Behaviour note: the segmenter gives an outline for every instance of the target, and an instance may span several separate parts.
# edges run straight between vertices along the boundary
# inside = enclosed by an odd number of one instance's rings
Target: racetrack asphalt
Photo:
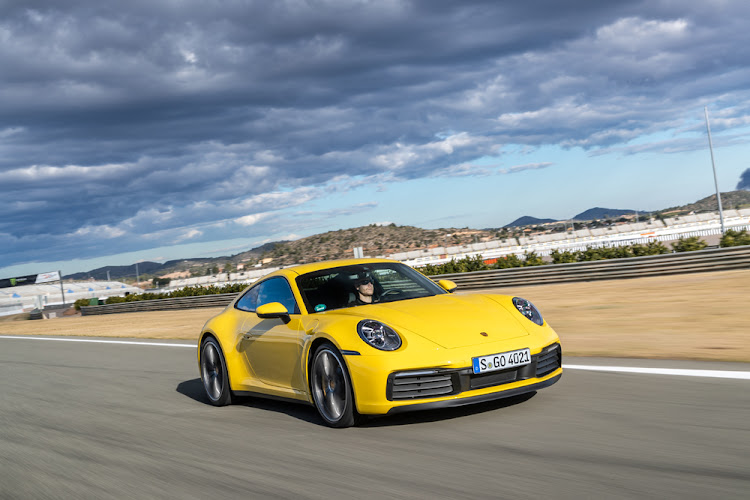
[[[560,383],[529,396],[466,407],[372,419],[359,427],[340,430],[326,428],[311,406],[251,398],[230,407],[216,408],[208,405],[198,375],[195,348],[160,345],[46,341],[0,337],[0,499],[249,498],[746,498],[750,489],[750,381],[743,380],[566,369]],[[750,372],[750,364],[641,360],[569,358],[563,361],[571,365],[605,365]]]

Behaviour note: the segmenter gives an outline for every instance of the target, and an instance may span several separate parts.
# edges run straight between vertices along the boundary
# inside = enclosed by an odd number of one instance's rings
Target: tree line
[[[699,237],[682,238],[671,244],[671,250],[660,241],[652,241],[647,243],[613,247],[589,247],[584,250],[576,251],[567,251],[553,250],[550,256],[552,264],[570,263],[665,254],[673,252],[685,252],[703,250],[709,245]],[[420,268],[421,272],[428,276],[476,271],[535,266],[549,264],[534,252],[527,252],[522,256],[510,255],[494,259],[484,259],[480,256],[469,257],[440,264],[429,264]],[[737,231],[729,229],[725,232],[720,241],[720,247],[727,247],[745,245],[750,245],[750,235],[747,230]]]

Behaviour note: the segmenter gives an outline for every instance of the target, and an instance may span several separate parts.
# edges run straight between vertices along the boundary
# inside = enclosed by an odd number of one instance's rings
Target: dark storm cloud
[[[750,190],[750,168],[747,168],[741,175],[739,183],[737,185],[736,189],[741,190]]]
[[[750,7],[744,2],[598,1],[358,1],[177,1],[164,2],[26,1],[0,3],[0,184],[6,204],[0,224],[0,238],[7,242],[2,264],[41,259],[78,258],[162,245],[263,234],[286,228],[276,213],[360,183],[441,175],[481,175],[482,169],[468,167],[481,156],[498,155],[503,144],[579,146],[593,151],[627,150],[629,140],[668,129],[701,126],[685,118],[709,101],[721,104],[723,115],[712,117],[715,131],[749,123],[750,66],[748,58]],[[684,142],[664,145],[663,151],[698,147]]]

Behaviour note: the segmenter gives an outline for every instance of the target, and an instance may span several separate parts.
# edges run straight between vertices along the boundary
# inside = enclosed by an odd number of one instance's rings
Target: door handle
[[[256,338],[260,336],[262,334],[258,333],[255,333],[251,331],[249,331],[244,333],[243,334],[243,338],[247,340],[251,340]]]

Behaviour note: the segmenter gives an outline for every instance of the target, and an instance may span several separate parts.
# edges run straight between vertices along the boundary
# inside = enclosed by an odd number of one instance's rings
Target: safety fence
[[[741,246],[680,253],[618,259],[493,270],[431,276],[433,280],[447,279],[455,282],[461,290],[468,290],[604,280],[610,280],[702,272],[750,269],[750,246]],[[96,306],[81,307],[82,315],[91,315],[145,311],[158,311],[204,307],[225,307],[236,297],[236,293],[140,301]]]

